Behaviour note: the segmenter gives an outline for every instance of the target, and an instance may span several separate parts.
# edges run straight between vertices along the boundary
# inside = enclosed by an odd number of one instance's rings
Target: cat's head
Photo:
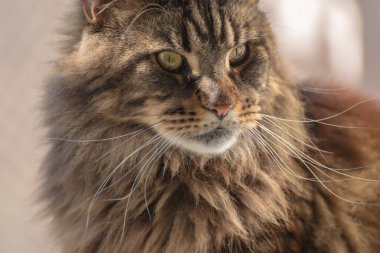
[[[91,107],[94,114],[120,122],[132,122],[147,126],[153,126],[154,131],[175,145],[193,152],[207,154],[221,154],[237,143],[247,129],[254,128],[260,117],[260,100],[266,89],[272,88],[269,83],[276,70],[272,36],[264,14],[258,9],[258,0],[83,0],[84,17],[88,18],[81,39],[75,51],[68,61],[74,67],[73,71],[85,81],[76,87],[82,98],[83,107]]]

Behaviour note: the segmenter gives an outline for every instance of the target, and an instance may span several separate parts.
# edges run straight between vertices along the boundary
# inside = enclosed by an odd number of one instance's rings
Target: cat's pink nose
[[[218,106],[210,106],[209,109],[215,111],[217,115],[220,119],[222,119],[229,113],[233,106],[231,105],[222,105]]]

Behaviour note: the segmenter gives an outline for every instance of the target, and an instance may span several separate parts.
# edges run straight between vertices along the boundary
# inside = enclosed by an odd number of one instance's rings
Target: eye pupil
[[[242,64],[246,59],[246,57],[248,53],[247,47],[246,45],[242,45],[242,46],[237,47],[231,52],[229,60],[231,65],[231,66],[235,67]]]
[[[175,52],[171,51],[162,51],[164,52],[160,52],[157,56],[157,60],[160,66],[164,69],[170,71],[175,71],[181,68],[183,61],[183,57],[179,54]]]

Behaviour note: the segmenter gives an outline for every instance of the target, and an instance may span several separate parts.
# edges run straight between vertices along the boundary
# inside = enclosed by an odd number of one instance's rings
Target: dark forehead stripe
[[[211,1],[197,0],[196,1],[201,17],[203,17],[206,28],[208,32],[209,41],[214,45],[216,44],[216,39],[214,33],[214,26],[215,28],[214,21],[215,23],[214,18],[212,12],[212,8]]]
[[[226,19],[225,15],[223,11],[219,11],[220,15],[221,29],[219,37],[220,42],[224,43],[226,40]]]
[[[219,43],[223,43],[227,41],[226,36],[233,37],[233,38],[228,39],[233,41],[238,42],[240,38],[239,26],[231,18],[227,18],[223,8],[226,4],[227,0],[178,0],[174,1],[170,1],[170,6],[181,9],[181,12],[183,16],[183,20],[180,29],[180,35],[182,43],[182,47],[188,52],[192,51],[191,44],[191,40],[196,40],[190,36],[197,36],[197,39],[203,43],[210,43],[213,47]],[[219,20],[218,31],[215,31],[217,22]],[[191,29],[196,33],[189,33]],[[230,32],[226,31],[228,28]]]
[[[182,22],[180,34],[181,34],[182,47],[188,52],[191,52],[190,41],[188,30],[188,29],[184,22]]]
[[[240,32],[240,28],[237,23],[237,22],[232,19],[234,18],[228,18],[228,23],[231,27],[232,28],[232,32],[231,36],[233,36],[233,40],[235,43],[236,46],[239,43],[241,35]]]
[[[208,34],[204,32],[201,26],[202,25],[198,23],[194,17],[194,15],[198,15],[195,13],[194,14],[195,8],[192,8],[188,7],[183,10],[184,21],[188,31],[190,30],[190,27],[188,26],[192,26],[194,29],[196,33],[196,35],[200,40],[201,41],[205,43],[208,41]]]

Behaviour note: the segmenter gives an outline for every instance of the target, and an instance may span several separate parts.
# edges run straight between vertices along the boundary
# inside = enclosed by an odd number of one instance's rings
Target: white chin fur
[[[197,140],[188,140],[180,138],[172,139],[170,140],[176,145],[184,149],[197,154],[218,155],[222,154],[232,147],[237,141],[237,137],[232,135],[229,139],[218,142],[219,143],[208,144],[196,141]]]

